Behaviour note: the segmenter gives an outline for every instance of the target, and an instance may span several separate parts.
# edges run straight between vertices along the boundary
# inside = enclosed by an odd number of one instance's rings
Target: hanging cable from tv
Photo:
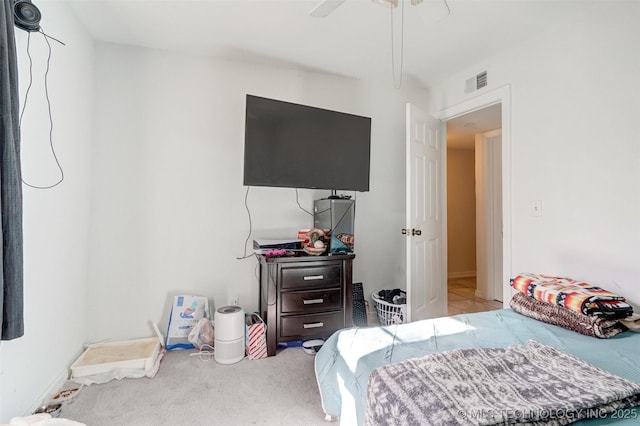
[[[52,49],[49,39],[54,40],[63,45],[66,45],[61,41],[48,35],[44,32],[40,24],[41,14],[38,8],[29,0],[14,0],[14,22],[17,27],[28,32],[26,52],[29,59],[29,82],[26,90],[25,97],[19,120],[21,128],[22,126],[22,119],[26,109],[28,98],[33,82],[33,60],[30,52],[31,32],[37,32],[42,34],[48,47],[48,55],[44,80],[45,96],[47,103],[49,122],[49,143],[51,151],[57,167],[60,173],[60,177],[55,183],[48,185],[33,185],[22,179],[22,182],[27,186],[37,189],[49,189],[55,187],[64,181],[64,171],[56,153],[53,141],[53,132],[54,126],[51,103],[48,86],[48,77],[52,54]]]

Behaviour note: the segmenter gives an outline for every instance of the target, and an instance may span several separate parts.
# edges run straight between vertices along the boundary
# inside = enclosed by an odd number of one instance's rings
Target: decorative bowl
[[[62,404],[60,403],[49,403],[51,404],[44,405],[37,408],[32,414],[46,413],[52,416],[53,417],[57,417],[60,415]]]
[[[323,254],[326,250],[326,246],[321,248],[317,248],[312,246],[307,246],[303,247],[303,249],[307,254],[317,256]]]

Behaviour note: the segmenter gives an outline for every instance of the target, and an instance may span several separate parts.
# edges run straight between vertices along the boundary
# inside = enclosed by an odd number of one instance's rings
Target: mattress
[[[362,425],[364,419],[368,378],[373,370],[381,366],[428,354],[455,349],[472,348],[504,348],[513,344],[523,344],[532,339],[576,356],[605,370],[640,384],[640,363],[637,355],[640,350],[640,334],[632,332],[622,333],[610,339],[598,339],[580,334],[523,316],[509,309],[445,317],[406,324],[378,327],[345,329],[335,333],[324,344],[315,359],[315,368],[324,411],[329,416],[340,419],[340,425]],[[616,418],[583,420],[575,424],[592,426],[605,424],[628,425],[640,425],[640,407],[625,412],[615,413]]]

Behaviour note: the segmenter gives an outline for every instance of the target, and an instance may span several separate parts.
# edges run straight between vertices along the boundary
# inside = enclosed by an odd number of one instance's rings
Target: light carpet
[[[245,359],[235,364],[225,365],[217,364],[215,360],[203,361],[196,356],[188,356],[195,351],[171,351],[165,354],[156,377],[150,378],[116,380],[103,384],[86,385],[73,400],[63,406],[61,417],[85,423],[89,426],[138,425],[286,425],[337,425],[325,421],[314,371],[314,357],[307,354],[299,347],[280,349],[276,356],[257,360]]]

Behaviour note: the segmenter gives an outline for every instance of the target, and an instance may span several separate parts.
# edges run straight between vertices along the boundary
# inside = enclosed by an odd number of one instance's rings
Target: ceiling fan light
[[[398,0],[371,0],[375,3],[382,5],[386,7],[397,7],[398,5]]]

